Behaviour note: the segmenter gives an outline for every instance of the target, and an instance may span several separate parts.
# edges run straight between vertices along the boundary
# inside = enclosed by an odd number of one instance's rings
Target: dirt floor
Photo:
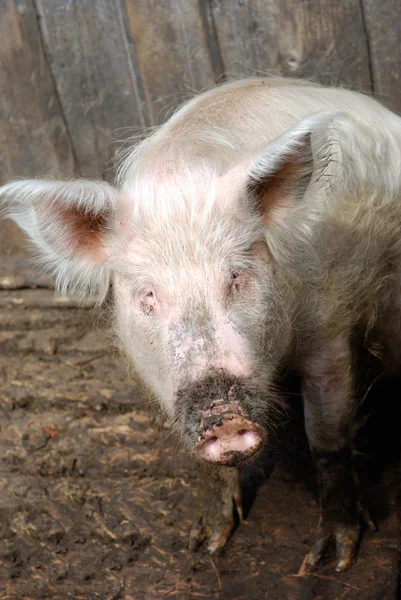
[[[244,473],[245,496],[248,507],[247,521],[239,525],[222,556],[212,558],[203,551],[189,552],[187,542],[196,495],[196,468],[168,433],[160,431],[142,405],[139,393],[110,349],[110,340],[93,326],[94,317],[100,325],[102,316],[55,297],[51,290],[0,291],[1,448],[0,479],[0,599],[148,600],[167,599],[281,600],[286,599],[390,600],[396,599],[400,550],[397,461],[399,452],[398,412],[387,418],[400,389],[390,384],[381,388],[367,406],[368,420],[360,435],[358,454],[365,494],[379,530],[364,533],[357,562],[349,572],[338,575],[333,569],[333,557],[316,573],[301,577],[296,576],[317,525],[318,509],[313,491],[313,471],[302,439],[297,396],[292,397],[287,424],[278,430],[280,460],[273,471],[269,457],[262,466]]]

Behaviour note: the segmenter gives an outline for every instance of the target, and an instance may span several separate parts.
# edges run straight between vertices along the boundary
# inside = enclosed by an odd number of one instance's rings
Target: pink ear
[[[0,199],[7,200],[5,215],[15,221],[29,236],[37,249],[37,255],[44,267],[56,277],[58,288],[64,292],[72,292],[85,296],[95,296],[100,298],[107,292],[109,279],[108,252],[111,237],[115,235],[117,222],[121,223],[126,217],[127,204],[119,191],[107,183],[87,180],[67,181],[41,181],[31,180],[11,183],[0,189]]]
[[[37,204],[36,210],[38,221],[43,233],[44,240],[66,258],[72,258],[86,260],[95,264],[101,264],[107,259],[106,240],[107,233],[112,223],[112,216],[106,212],[94,213],[75,206],[66,207],[55,199]]]
[[[255,195],[257,203],[257,207],[264,225],[267,226],[281,222],[285,217],[287,213],[304,195],[309,184],[313,170],[313,164],[312,155],[309,157],[303,156],[301,161],[300,156],[292,155],[282,156],[282,163],[274,172],[248,179],[248,191]]]
[[[261,152],[253,156],[246,158],[220,178],[216,192],[227,202],[237,202],[251,198],[255,204],[263,223],[266,227],[283,221],[288,213],[303,197],[315,172],[330,163],[331,159],[327,141],[327,132],[333,121],[340,113],[329,114],[323,113],[306,118],[300,122],[292,129],[273,141]]]
[[[308,147],[307,142],[302,153],[292,153],[286,152],[279,156],[268,149],[262,154],[253,159],[248,158],[231,169],[218,179],[217,193],[222,202],[228,205],[238,202],[239,197],[243,199],[251,196],[256,204],[257,209],[265,226],[271,225],[282,220],[287,212],[305,192],[313,171],[313,162],[311,152],[303,151]]]

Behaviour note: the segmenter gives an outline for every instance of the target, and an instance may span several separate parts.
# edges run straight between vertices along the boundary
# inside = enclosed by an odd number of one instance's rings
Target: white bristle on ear
[[[11,218],[27,235],[34,246],[37,263],[56,279],[56,287],[62,294],[71,294],[100,303],[108,292],[110,274],[105,251],[103,260],[95,259],[95,253],[99,253],[106,241],[112,227],[118,192],[110,185],[104,182],[82,180],[68,181],[25,180],[10,183],[0,188],[1,218]],[[99,232],[99,249],[93,244],[88,244],[87,236],[93,236],[92,223],[91,219],[102,219],[105,224],[104,231]]]

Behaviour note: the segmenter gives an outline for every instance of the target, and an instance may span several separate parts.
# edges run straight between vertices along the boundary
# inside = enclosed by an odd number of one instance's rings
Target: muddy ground
[[[336,574],[332,556],[317,573],[298,578],[297,573],[314,534],[319,514],[313,490],[313,473],[303,439],[298,395],[289,395],[290,410],[285,424],[278,429],[280,459],[273,470],[270,457],[260,466],[244,474],[247,520],[239,525],[222,556],[212,558],[201,550],[192,554],[186,546],[196,495],[196,467],[181,451],[175,439],[160,429],[144,408],[136,385],[127,379],[124,368],[110,349],[110,339],[96,329],[103,319],[91,310],[74,308],[74,304],[55,299],[51,290],[0,291],[0,370],[1,374],[0,485],[0,599],[5,600],[80,599],[91,600],[222,599],[227,600],[340,599],[392,600],[396,598],[400,552],[397,463],[399,451],[399,385],[391,384],[378,388],[366,405],[367,420],[359,436],[357,455],[365,495],[379,530],[363,535],[358,561],[348,573]]]

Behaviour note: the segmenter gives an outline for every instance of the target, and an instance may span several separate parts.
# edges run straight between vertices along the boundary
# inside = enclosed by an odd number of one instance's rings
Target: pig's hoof
[[[224,547],[229,539],[238,519],[243,520],[241,493],[239,482],[239,475],[237,469],[225,469],[209,477],[207,485],[203,490],[200,500],[200,509],[192,527],[189,538],[189,548],[194,551],[202,546],[211,554],[219,553]]]
[[[334,546],[336,550],[337,558],[337,563],[335,569],[338,573],[347,570],[355,561],[360,532],[360,528],[359,524],[349,525],[337,524],[330,527],[322,525],[319,528],[316,540],[306,557],[302,567],[305,572],[312,571],[317,568],[324,555]]]
[[[217,554],[222,551],[229,539],[235,524],[234,518],[231,519],[227,517],[226,521],[217,522],[217,518],[212,520],[216,522],[208,522],[202,517],[194,523],[190,535],[189,546],[192,551],[204,546],[210,554]]]

